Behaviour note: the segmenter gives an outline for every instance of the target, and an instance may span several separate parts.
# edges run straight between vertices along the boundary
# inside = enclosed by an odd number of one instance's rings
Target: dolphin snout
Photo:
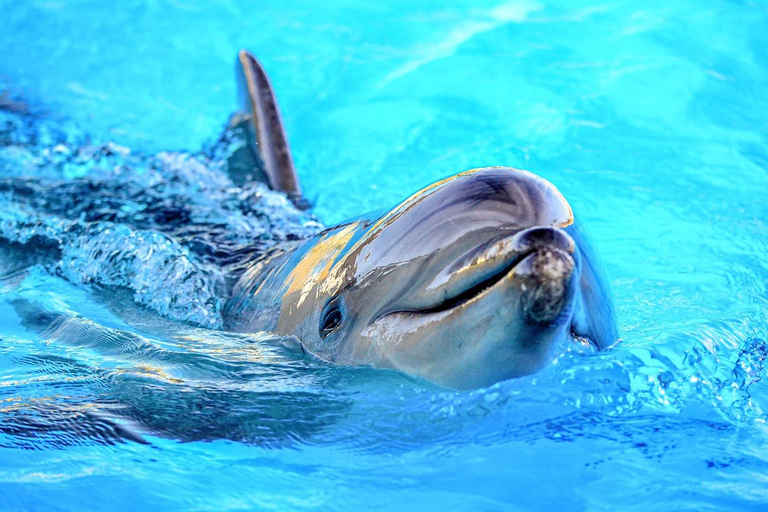
[[[474,296],[498,282],[506,276],[514,279],[517,267],[538,253],[536,269],[531,271],[539,276],[537,283],[546,281],[545,274],[554,277],[556,257],[544,257],[553,254],[562,254],[570,273],[574,270],[575,242],[567,233],[560,229],[547,226],[538,226],[519,231],[511,235],[500,236],[478,245],[442,269],[424,289],[425,296],[422,300],[427,307],[435,308],[437,303],[443,308],[447,303],[453,305]],[[520,269],[521,276],[526,273],[524,269]]]
[[[575,283],[578,270],[574,240],[561,229],[547,228],[531,228],[525,235],[522,242],[528,246],[528,255],[513,268],[513,275],[519,282],[522,309],[527,319],[536,324],[563,324],[569,315],[575,292]]]

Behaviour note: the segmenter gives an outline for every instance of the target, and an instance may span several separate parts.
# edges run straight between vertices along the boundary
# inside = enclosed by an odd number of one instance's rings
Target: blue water
[[[539,374],[472,392],[448,392],[388,371],[329,367],[284,351],[267,332],[235,336],[217,330],[215,278],[202,267],[169,268],[184,250],[145,231],[97,226],[74,237],[80,221],[45,216],[3,194],[0,233],[18,242],[40,233],[64,247],[64,259],[53,263],[16,246],[3,249],[0,276],[0,510],[181,509],[376,510],[768,510],[768,291],[768,9],[760,2],[691,1],[663,2],[510,1],[435,2],[283,2],[265,5],[228,1],[204,5],[187,0],[107,3],[48,1],[0,2],[0,98],[24,101],[40,113],[32,132],[43,136],[0,148],[2,177],[107,178],[127,168],[126,183],[162,184],[173,169],[173,183],[205,217],[234,197],[211,176],[203,187],[193,179],[201,165],[214,176],[216,158],[188,157],[218,137],[235,101],[234,58],[242,46],[259,56],[273,80],[302,182],[320,221],[327,224],[394,203],[434,180],[473,167],[504,164],[531,170],[554,182],[584,219],[612,279],[623,343],[605,354],[568,354]],[[281,211],[279,229],[311,229],[315,220],[287,210],[266,191],[251,191],[246,200]],[[261,236],[275,225],[243,223],[226,207],[225,216],[246,235]],[[199,285],[180,291],[153,278],[178,279],[177,270]],[[209,306],[200,311],[185,308],[184,293]]]

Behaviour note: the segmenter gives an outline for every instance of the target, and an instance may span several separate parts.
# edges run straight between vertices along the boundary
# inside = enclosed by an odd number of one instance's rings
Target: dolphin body
[[[553,184],[529,172],[507,167],[490,167],[467,171],[429,185],[384,214],[370,214],[325,230],[308,239],[278,247],[249,264],[237,282],[224,310],[228,328],[237,331],[269,331],[299,339],[302,349],[332,363],[392,368],[454,389],[471,389],[536,372],[569,346],[601,351],[616,342],[618,335],[610,290],[602,266],[573,210]],[[244,50],[239,54],[241,95],[245,111],[238,119],[250,127],[253,152],[259,156],[271,188],[286,192],[297,205],[304,205],[272,88],[259,62]]]

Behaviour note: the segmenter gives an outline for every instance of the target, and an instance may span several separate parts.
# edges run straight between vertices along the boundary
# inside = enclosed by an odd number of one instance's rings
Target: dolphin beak
[[[573,254],[554,246],[549,246],[537,250],[525,258],[511,270],[514,278],[520,281],[522,311],[527,320],[533,323],[545,325],[560,325],[566,321],[571,312],[570,305],[575,292],[575,276],[576,264]]]
[[[444,269],[426,288],[430,295],[443,298],[438,305],[433,305],[431,309],[447,309],[474,297],[511,274],[521,279],[524,295],[531,295],[530,318],[538,322],[545,322],[551,315],[551,307],[543,307],[547,297],[553,297],[556,291],[550,282],[568,280],[577,268],[575,242],[564,230],[550,227],[533,227],[518,232],[511,236],[501,237],[479,246]],[[540,290],[540,294],[534,294],[533,289]]]

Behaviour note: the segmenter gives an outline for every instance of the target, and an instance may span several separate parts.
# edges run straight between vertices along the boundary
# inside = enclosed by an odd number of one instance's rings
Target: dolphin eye
[[[343,302],[343,298],[339,297],[334,297],[327,302],[323,310],[319,327],[319,333],[321,338],[324,339],[329,335],[340,327],[344,320]]]

